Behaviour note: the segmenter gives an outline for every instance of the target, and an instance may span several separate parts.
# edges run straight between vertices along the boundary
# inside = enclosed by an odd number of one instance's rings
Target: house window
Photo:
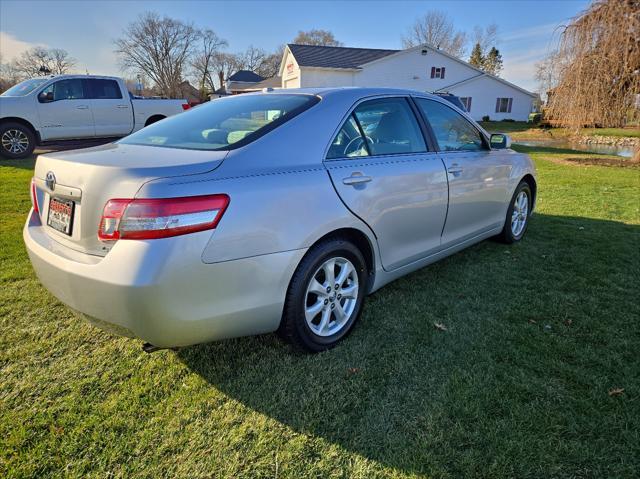
[[[460,97],[460,100],[464,107],[467,112],[469,112],[471,111],[471,107],[472,97]]]
[[[497,98],[495,112],[498,113],[511,113],[512,109],[512,106],[513,98]]]
[[[431,67],[431,78],[445,79],[445,67]]]

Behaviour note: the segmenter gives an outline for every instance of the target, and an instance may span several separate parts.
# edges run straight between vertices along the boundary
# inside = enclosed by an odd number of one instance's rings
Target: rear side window
[[[484,142],[481,134],[466,118],[451,108],[439,102],[421,98],[416,98],[416,102],[431,126],[437,140],[440,151],[475,151],[487,149]]]
[[[360,127],[357,122],[353,113],[352,113],[342,127],[334,139],[330,147],[327,155],[327,159],[345,158],[364,156],[369,155],[366,143],[360,131]]]
[[[173,116],[158,123],[153,124],[123,139],[119,143],[202,150],[228,150],[246,145],[317,103],[320,99],[314,95],[292,94],[248,94],[214,100],[183,113]]]
[[[122,95],[118,84],[115,80],[101,79],[91,79],[87,81],[89,88],[89,98],[94,99],[121,99]]]

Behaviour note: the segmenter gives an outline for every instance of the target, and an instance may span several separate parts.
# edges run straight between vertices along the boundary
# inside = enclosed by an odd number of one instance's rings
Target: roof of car
[[[378,87],[319,87],[315,88],[284,88],[264,90],[256,93],[277,94],[303,94],[316,95],[322,97],[328,97],[334,95],[343,95],[352,96],[355,98],[361,98],[370,96],[385,95],[409,95],[438,98],[435,95],[421,91],[416,90]]]
[[[365,64],[386,56],[390,55],[400,50],[339,47],[313,45],[287,44],[294,57],[300,67],[348,68],[357,68]]]
[[[34,77],[30,79],[46,79],[44,80],[53,79],[78,78],[92,78],[107,79],[120,80],[120,77],[111,76],[107,75],[90,75],[78,73],[76,74],[53,74],[44,76]]]

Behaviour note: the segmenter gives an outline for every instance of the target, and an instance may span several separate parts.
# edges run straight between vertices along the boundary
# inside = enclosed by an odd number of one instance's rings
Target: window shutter
[[[508,105],[507,109],[508,113],[511,113],[512,108],[512,104],[513,98],[509,98],[508,101]]]
[[[445,67],[442,67],[441,70],[441,77],[439,78],[444,79],[445,77]]]
[[[498,113],[500,109],[500,98],[497,98],[496,103],[495,112]]]
[[[434,78],[435,76],[435,67],[431,67],[431,78]]]
[[[467,111],[470,112],[471,110],[472,97],[468,97],[467,104]]]

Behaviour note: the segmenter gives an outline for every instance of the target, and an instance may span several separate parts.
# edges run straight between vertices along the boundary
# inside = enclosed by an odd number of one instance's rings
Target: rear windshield
[[[119,143],[201,150],[228,150],[248,144],[318,102],[319,98],[311,95],[295,94],[265,94],[259,95],[245,94],[226,98],[216,99],[185,112],[151,125],[121,140]]]
[[[13,86],[0,95],[1,96],[13,97],[18,96],[24,96],[30,93],[41,85],[42,85],[50,79],[48,78],[44,78],[40,79],[34,79],[26,80]]]

